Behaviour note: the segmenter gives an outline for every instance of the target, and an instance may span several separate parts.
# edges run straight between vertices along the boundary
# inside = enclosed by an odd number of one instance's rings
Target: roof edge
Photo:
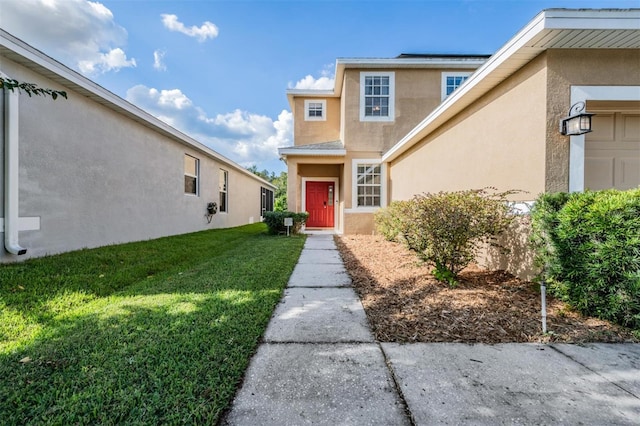
[[[19,63],[19,65],[29,68],[36,72],[40,73],[40,69],[44,69],[57,75],[63,80],[62,84],[77,92],[81,95],[89,93],[105,101],[103,105],[140,123],[177,142],[188,146],[267,185],[276,186],[254,174],[234,161],[226,157],[209,147],[160,120],[144,110],[129,102],[93,81],[4,30],[0,28],[0,45],[27,60]]]
[[[473,88],[541,33],[546,30],[577,29],[601,29],[610,30],[628,29],[639,30],[640,9],[546,9],[539,13],[481,66],[455,91],[422,121],[387,151],[382,155],[382,161],[393,161],[420,140],[430,134],[432,130],[440,126],[439,120],[447,119],[444,115],[449,112],[454,115],[458,112],[451,109],[459,105],[461,109],[467,107],[462,102]],[[429,130],[430,125],[433,129]]]

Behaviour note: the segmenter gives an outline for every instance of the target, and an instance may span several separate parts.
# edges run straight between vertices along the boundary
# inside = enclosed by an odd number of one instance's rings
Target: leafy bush
[[[566,194],[543,194],[537,200],[532,211],[533,231],[531,241],[536,254],[536,262],[544,268],[544,276],[552,293],[585,314],[616,322],[635,329],[640,329],[640,189],[625,191],[612,190]]]
[[[268,229],[268,233],[274,235],[287,232],[287,228],[284,224],[284,218],[293,218],[293,225],[290,229],[290,232],[294,233],[299,233],[302,226],[308,218],[309,214],[305,212],[301,213],[297,213],[289,211],[274,211],[272,212],[264,212],[264,221],[267,225]]]
[[[507,229],[514,217],[505,198],[514,191],[491,194],[485,190],[468,190],[464,191],[417,195],[410,201],[394,203],[376,215],[376,224],[381,233],[387,238],[395,239],[400,234],[400,240],[423,260],[435,266],[434,275],[437,279],[455,286],[458,273],[472,261],[481,245],[486,242],[495,243],[496,237]]]
[[[405,227],[405,221],[403,219],[410,205],[410,201],[393,201],[385,208],[377,210],[374,216],[374,221],[376,229],[383,237],[389,241],[397,240],[399,237],[404,236],[406,232]]]

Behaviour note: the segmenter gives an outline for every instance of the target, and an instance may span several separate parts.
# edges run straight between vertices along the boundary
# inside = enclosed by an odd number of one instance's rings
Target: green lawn
[[[230,402],[302,249],[304,237],[267,236],[263,223],[236,228],[208,231],[155,240],[74,252],[10,265],[0,265],[0,423],[5,424],[214,424]]]

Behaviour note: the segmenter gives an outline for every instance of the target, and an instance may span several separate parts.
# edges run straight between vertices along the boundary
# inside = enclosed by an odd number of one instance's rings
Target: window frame
[[[379,71],[373,72],[364,72],[360,72],[360,103],[359,107],[360,121],[365,122],[391,122],[395,120],[395,72],[385,72]],[[388,98],[388,116],[368,116],[365,114],[366,104],[366,95],[365,90],[367,77],[389,77],[389,92],[387,96]],[[376,97],[382,97],[385,95],[376,95]]]
[[[261,185],[261,217],[264,217],[264,212],[270,212],[274,211],[274,191]]]
[[[304,101],[305,121],[326,121],[326,117],[327,113],[326,108],[326,99],[307,99]],[[321,108],[322,116],[318,117],[319,116],[310,116],[311,108],[310,110],[311,104],[321,104]]]
[[[386,188],[387,184],[386,179],[386,164],[378,159],[352,159],[352,206],[351,210],[359,212],[374,212],[381,208],[385,208],[387,203],[386,196]],[[366,164],[367,165],[376,165],[380,166],[380,202],[379,206],[358,206],[358,167]]]
[[[190,196],[194,196],[199,197],[200,193],[200,159],[189,154],[185,153],[183,158],[184,164],[183,163],[184,169],[184,194]],[[191,174],[192,173],[187,173],[186,166],[186,161],[187,157],[191,158],[191,159],[195,160],[195,175]],[[187,192],[186,187],[186,178],[193,178],[195,181],[195,192]]]
[[[467,71],[459,71],[457,72],[442,72],[441,87],[441,100],[443,101],[449,96],[454,93],[457,88],[461,86],[468,78],[473,72]],[[457,86],[453,90],[450,94],[447,94],[447,79],[450,77],[464,77],[464,80]]]
[[[229,174],[227,170],[220,168],[219,171],[219,200],[218,211],[225,214],[229,212],[229,196],[228,198],[229,190]],[[224,203],[223,200],[223,195],[224,197]]]

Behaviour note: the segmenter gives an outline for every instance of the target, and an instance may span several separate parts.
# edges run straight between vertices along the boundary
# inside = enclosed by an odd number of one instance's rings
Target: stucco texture
[[[408,199],[419,193],[494,187],[501,191],[510,190],[525,191],[514,197],[523,200],[532,199],[544,190],[546,115],[546,71],[544,58],[539,57],[499,86],[452,119],[390,164],[390,200]]]
[[[19,101],[19,156],[20,163],[19,186],[19,216],[24,217],[40,217],[40,230],[19,232],[20,244],[29,250],[21,259],[77,249],[153,238],[214,228],[236,226],[260,220],[260,182],[239,171],[232,165],[223,163],[192,147],[170,138],[119,113],[8,60],[2,59],[3,72],[19,80],[68,91],[68,99],[53,99],[21,95]],[[229,171],[229,214],[217,213],[209,224],[205,216],[207,202],[219,202],[218,180],[220,167]],[[184,194],[184,157],[185,153],[200,159],[199,197]],[[0,261],[11,261],[19,259],[3,251],[0,255]]]

